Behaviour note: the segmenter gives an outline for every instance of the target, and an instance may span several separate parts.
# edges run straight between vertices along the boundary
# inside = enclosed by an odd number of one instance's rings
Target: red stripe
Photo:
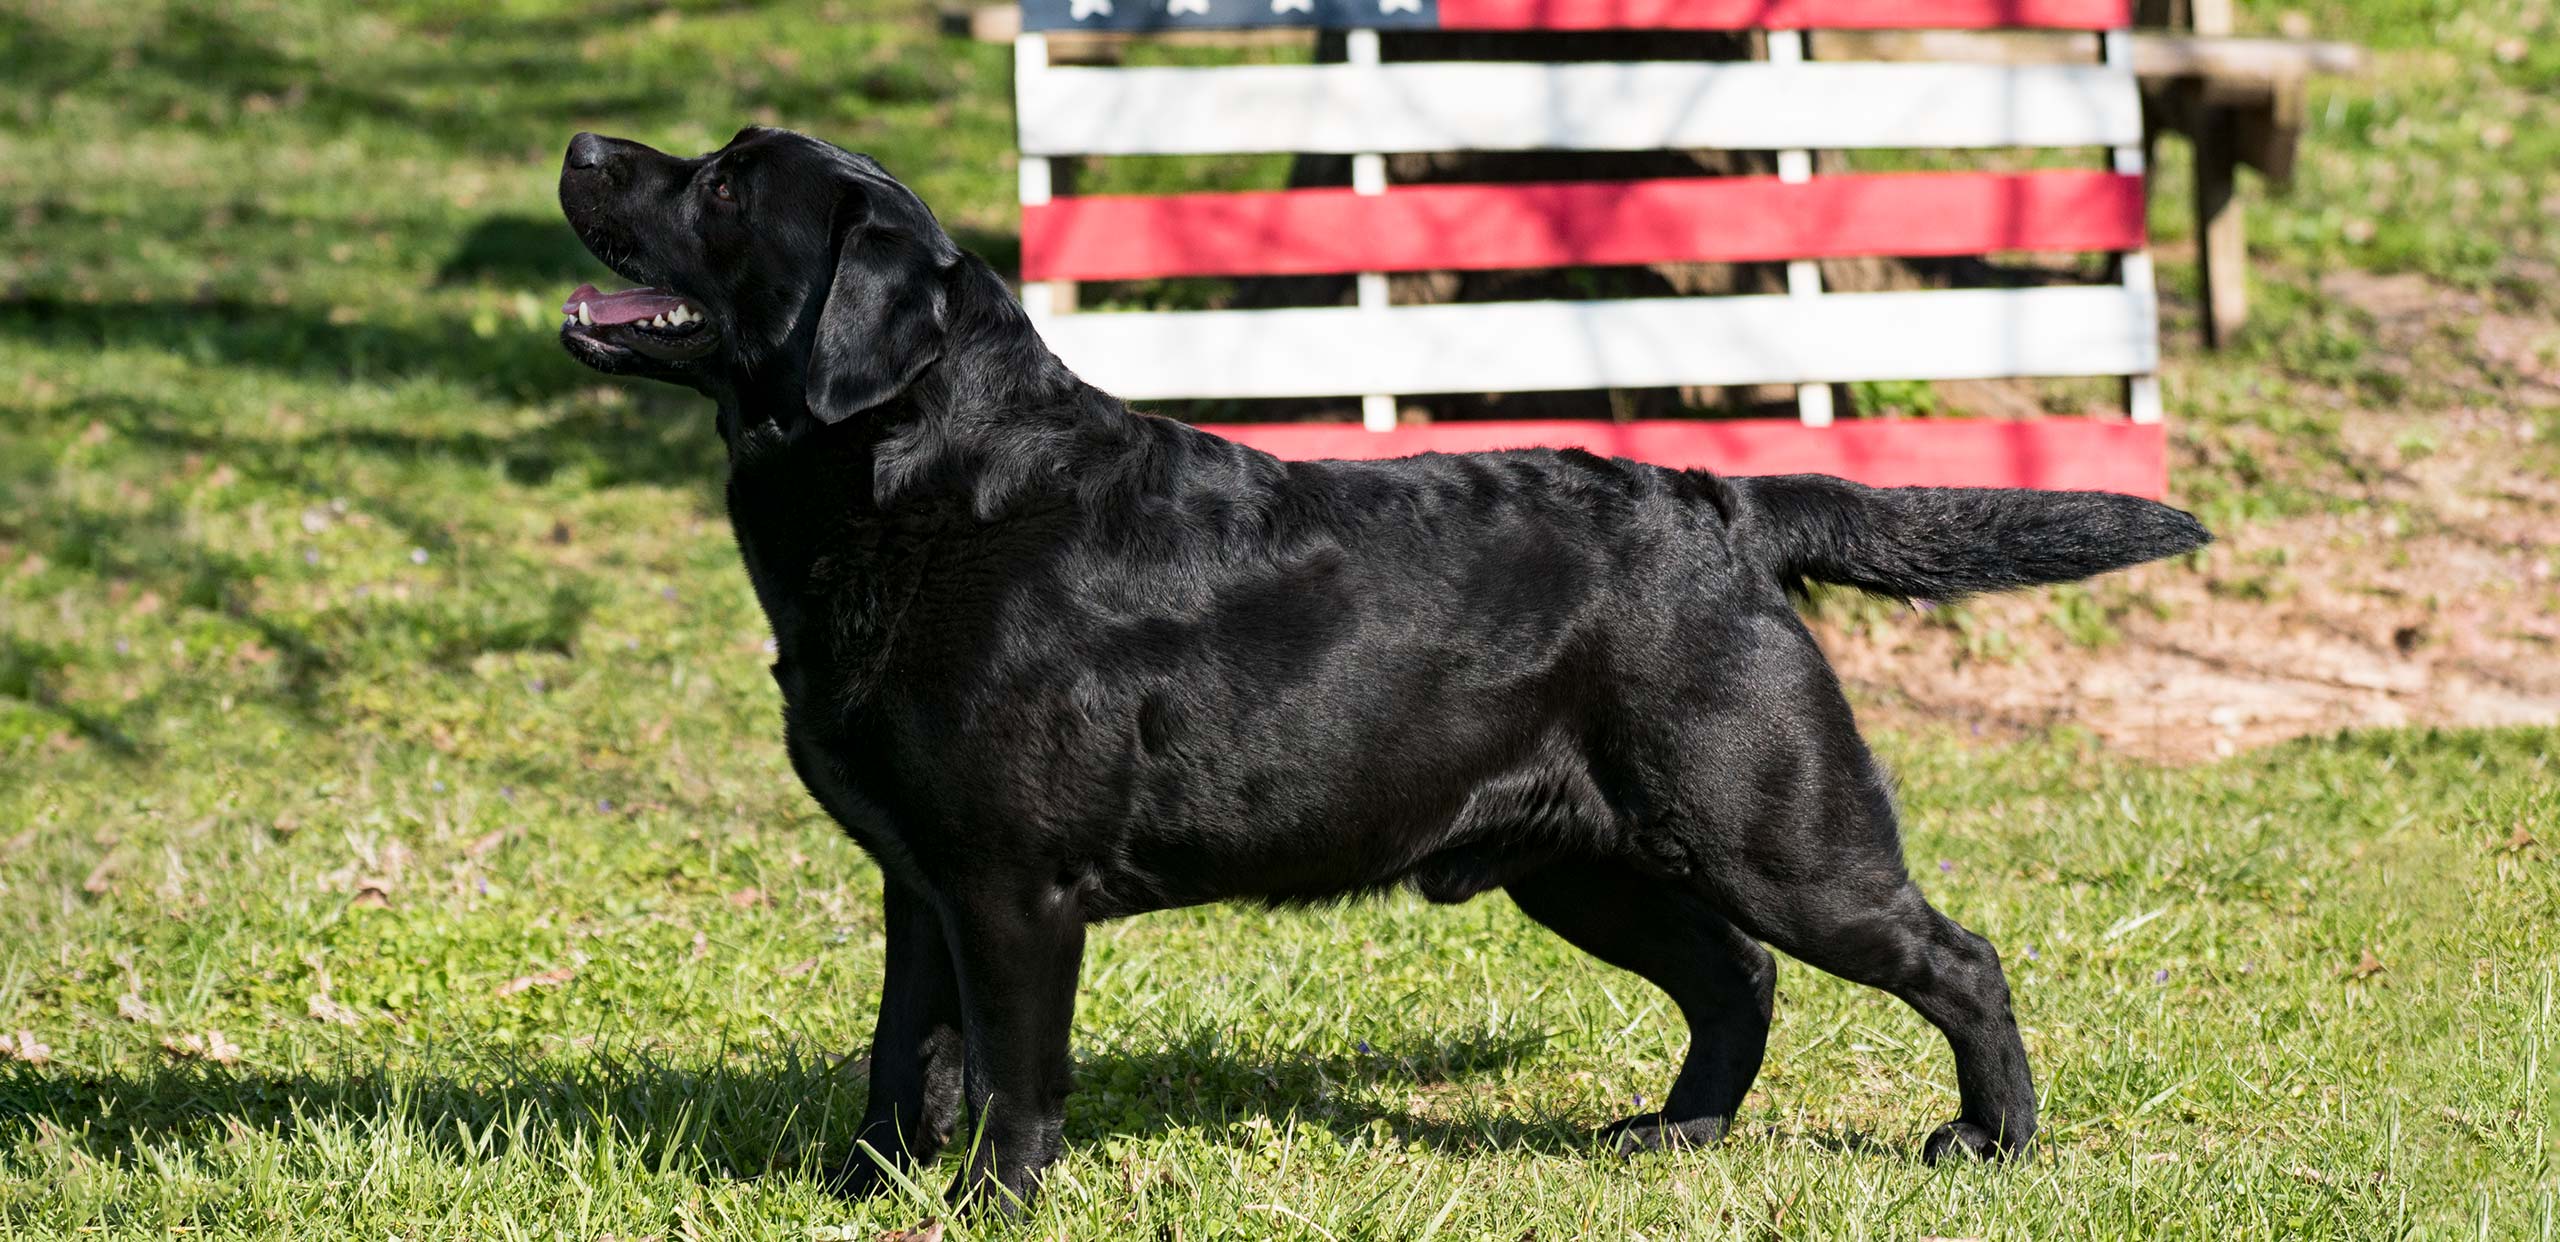
[[[2128,0],[1438,0],[1439,26],[1447,30],[1697,29],[1702,30],[1783,29],[1945,29],[2032,28],[2096,30],[2123,29],[2131,24]]]
[[[2054,418],[2019,422],[1988,420],[1857,420],[1819,428],[1781,420],[1656,420],[1617,424],[1592,421],[1446,422],[1373,433],[1348,423],[1208,425],[1204,429],[1289,459],[1377,459],[1426,452],[1468,452],[1531,446],[1572,447],[1679,468],[1706,468],[1729,474],[1824,473],[1876,485],[1999,486],[2113,491],[2157,499],[2166,491],[2164,427],[2116,419]]]
[[[1966,255],[2008,251],[2134,250],[2146,242],[2142,178],[2094,170],[2052,170],[2019,174],[1965,172],[1841,175],[1790,185],[1769,176],[1539,184],[1411,186],[1368,197],[1343,189],[1140,197],[1093,196],[1055,200],[1023,209],[1022,276],[1027,280],[1521,268],[1696,261],[1759,261],[1861,255]]]

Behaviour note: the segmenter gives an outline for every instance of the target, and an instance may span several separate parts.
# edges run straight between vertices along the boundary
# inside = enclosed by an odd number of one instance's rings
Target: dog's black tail
[[[1938,600],[2040,584],[2067,582],[2192,550],[2212,541],[2211,533],[2191,515],[2162,504],[2116,493],[1925,487],[1875,488],[1828,476],[1798,475],[1729,478],[1751,529],[1744,546],[1782,581],[1799,591],[1806,580],[1846,585],[1893,597]]]

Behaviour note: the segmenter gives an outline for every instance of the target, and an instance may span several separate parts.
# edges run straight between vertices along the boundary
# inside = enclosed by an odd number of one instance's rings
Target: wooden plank
[[[2202,332],[2208,348],[2221,349],[2230,342],[2247,319],[2247,264],[2245,222],[2242,206],[2235,196],[2237,157],[2233,148],[2229,113],[2208,107],[2192,138],[2194,153],[2193,209],[2203,292]]]
[[[971,28],[1003,29],[1005,38],[1021,30],[1107,30],[1137,32],[1281,27],[1335,29],[1414,28],[1460,30],[1752,29],[2031,28],[2095,30],[2127,26],[2132,18],[2126,0],[1393,0],[1184,0],[1179,5],[1150,0],[1022,0],[1018,22],[974,21]]]
[[[2209,79],[2217,90],[2258,93],[2317,74],[2351,75],[2365,69],[2365,50],[2353,43],[2275,38],[2203,35],[2147,29],[2133,33],[2133,65],[2145,82],[2182,78]],[[2084,63],[2097,57],[2085,33],[2072,36],[1936,28],[1886,31],[1845,31],[1812,35],[1812,51],[1818,58],[1955,63]]]
[[[2123,285],[2114,286],[1828,294],[1811,299],[1777,295],[1568,302],[1475,303],[1422,306],[1034,316],[1051,348],[1086,380],[1126,398],[1250,398],[1928,379],[2144,374],[2156,369],[2157,343],[2151,303]]]
[[[1490,30],[1655,29],[1741,30],[1754,29],[2038,28],[2095,30],[2129,26],[2131,17],[2127,0],[1437,0],[1441,28]]]
[[[2158,316],[2154,267],[2146,248],[2122,254],[2117,261],[2119,279],[2126,295],[2137,304],[2156,345]],[[2135,423],[2157,424],[2163,416],[2163,405],[2156,365],[2127,376],[2124,385],[2124,406]],[[2143,177],[2148,174],[2149,152],[2144,142],[2117,145],[2108,155],[2112,171],[2120,175]],[[2102,61],[2113,69],[2130,72],[2133,54],[2129,30],[2112,30],[2100,34]]]
[[[2165,492],[2166,458],[2164,428],[2115,419],[2051,418],[2017,422],[1960,419],[1858,420],[1820,429],[1775,419],[1638,421],[1454,422],[1405,426],[1384,434],[1364,431],[1356,424],[1212,424],[1203,429],[1290,459],[1379,459],[1429,452],[1468,452],[1536,446],[1571,447],[1678,468],[1709,469],[1728,474],[1825,473],[1876,485],[1995,486],[2107,490],[2159,499]]]
[[[1809,427],[1829,426],[1834,420],[1835,404],[1832,384],[1802,384],[1796,390],[1800,422]],[[1805,61],[1808,53],[1806,33],[1800,30],[1768,30],[1763,36],[1768,61],[1795,65]],[[1796,297],[1819,297],[1823,284],[1819,263],[1811,258],[1791,259],[1786,266],[1787,292]],[[1814,170],[1813,152],[1791,148],[1776,152],[1777,173],[1782,183],[1800,185],[1810,181]]]
[[[1199,275],[1310,274],[1368,271],[1487,270],[1696,261],[1763,262],[1834,257],[1975,255],[2007,251],[2074,252],[2128,250],[2146,242],[2142,178],[2072,168],[2015,174],[1951,173],[1846,174],[1798,184],[1771,177],[1396,187],[1376,196],[1336,189],[1149,197],[1091,196],[1026,203],[1022,225],[1022,278],[1107,280]]]
[[[1551,149],[1613,150],[2039,146],[2109,146],[2140,141],[2142,117],[2132,74],[2100,65],[1947,65],[1844,63],[1417,63],[1214,67],[1052,68],[1016,82],[1021,151],[1033,156],[1286,152],[1331,153]]]

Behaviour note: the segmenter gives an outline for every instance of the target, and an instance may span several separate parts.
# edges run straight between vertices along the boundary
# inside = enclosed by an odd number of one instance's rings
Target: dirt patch
[[[2230,532],[2195,565],[2156,565],[2095,583],[2083,594],[2027,593],[1934,613],[1829,608],[1817,629],[1870,723],[1953,723],[1991,734],[2080,726],[2126,752],[2166,760],[2202,759],[2305,734],[2368,726],[2560,723],[2560,478],[2533,463],[2537,430],[2530,409],[2352,419],[2346,436],[2358,457],[2382,467],[2360,503],[2347,512],[2257,523]]]

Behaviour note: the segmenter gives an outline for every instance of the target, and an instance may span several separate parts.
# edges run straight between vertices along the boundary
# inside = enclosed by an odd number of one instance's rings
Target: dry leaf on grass
[[[0,1060],[14,1060],[22,1063],[39,1066],[49,1063],[52,1050],[30,1031],[20,1030],[14,1038],[0,1033]]]
[[[876,1236],[875,1242],[940,1242],[944,1234],[944,1223],[938,1220],[922,1222],[910,1229],[885,1231]]]
[[[147,1024],[157,1024],[163,1021],[163,1015],[140,995],[134,992],[128,992],[118,998],[117,1009],[120,1017],[131,1022]]]
[[[199,1059],[224,1066],[237,1065],[242,1050],[230,1041],[218,1030],[209,1030],[202,1035],[169,1036],[163,1039],[161,1045],[164,1051],[181,1060]]]
[[[103,895],[109,891],[113,872],[117,862],[116,857],[111,853],[100,860],[82,883],[82,889],[92,895]]]
[[[729,894],[728,899],[729,903],[741,909],[766,904],[766,898],[761,889],[754,887],[747,887]]]
[[[2359,980],[2368,979],[2385,971],[2387,967],[2372,949],[2368,948],[2361,951],[2359,960],[2349,973],[2351,978]]]
[[[499,829],[490,832],[470,843],[465,850],[466,856],[473,859],[484,858],[504,844],[508,836],[507,830]]]
[[[807,974],[818,965],[819,959],[814,956],[780,968],[777,973],[783,978],[794,978]]]
[[[2520,852],[2537,844],[2537,839],[2520,821],[2504,843],[2504,849],[2510,852]]]
[[[307,996],[307,1010],[310,1017],[316,1020],[349,1026],[359,1025],[362,1019],[355,1011],[337,1001],[325,992],[317,992]]]
[[[576,974],[575,968],[565,966],[549,971],[515,978],[500,986],[495,993],[498,997],[508,997],[538,987],[555,987],[570,981]]]
[[[692,960],[701,960],[709,956],[710,950],[707,934],[698,931],[692,936],[690,955]]]
[[[14,855],[29,849],[34,843],[37,837],[37,829],[30,827],[14,835],[4,846],[0,846],[0,854]]]

